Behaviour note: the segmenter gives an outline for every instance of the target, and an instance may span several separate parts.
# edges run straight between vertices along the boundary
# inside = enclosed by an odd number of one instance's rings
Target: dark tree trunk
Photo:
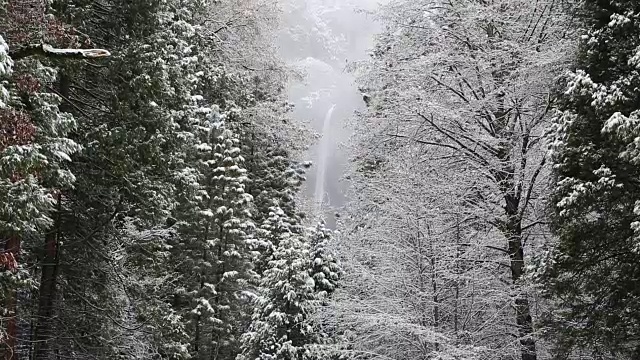
[[[505,141],[498,149],[496,157],[504,164],[493,173],[504,200],[505,221],[500,229],[507,240],[510,259],[510,269],[512,282],[517,290],[520,285],[520,281],[524,272],[524,257],[522,233],[522,214],[520,210],[522,195],[522,184],[516,184],[515,174],[516,170],[512,164],[514,160],[512,154],[516,146]],[[521,360],[537,360],[536,343],[533,334],[533,328],[528,297],[525,292],[518,291],[515,301],[516,322],[521,348]],[[498,134],[504,139],[509,139],[513,137],[512,129],[508,126],[509,122],[509,114],[506,110],[504,93],[500,92],[497,96],[498,104],[498,110],[495,115]],[[499,84],[503,84],[504,73],[497,72],[493,75]]]
[[[39,290],[38,309],[34,334],[34,343],[33,360],[46,360],[51,352],[51,346],[52,342],[55,337],[53,333],[54,301],[56,297],[59,267],[59,246],[61,235],[61,222],[62,198],[61,191],[57,190],[57,198],[56,219],[53,227],[45,236],[44,254],[42,263],[41,280]],[[70,93],[71,78],[63,71],[61,70],[58,84],[59,92],[63,100],[59,107],[60,111],[65,112],[71,112],[72,107],[68,101]]]
[[[524,273],[524,255],[522,239],[522,226],[520,217],[518,215],[518,206],[519,198],[507,195],[505,199],[507,203],[507,222],[505,225],[505,234],[508,240],[508,249],[510,257],[510,267],[512,282],[517,288]],[[533,331],[532,320],[527,294],[524,292],[518,292],[515,300],[516,322],[520,339],[522,360],[537,360],[536,347],[536,342],[532,335]]]
[[[530,314],[530,308],[526,292],[518,294],[515,300],[516,317],[522,350],[522,360],[536,360],[536,346],[534,338],[532,336],[533,329],[532,324],[532,318]],[[509,239],[510,269],[513,283],[517,284],[524,272],[524,259],[522,242],[521,225],[520,221],[516,221],[508,225],[512,230]]]
[[[10,289],[6,299],[5,305],[9,314],[6,331],[7,338],[4,349],[4,360],[18,360],[17,347],[17,293],[15,289]],[[6,260],[4,266],[5,267],[4,271],[12,271],[17,265],[20,248],[20,237],[13,235],[6,240],[3,255]]]
[[[453,316],[455,340],[455,344],[458,345],[460,340],[459,335],[459,313],[460,281],[461,273],[460,264],[460,260],[462,253],[460,244],[461,240],[460,224],[459,213],[456,216],[456,233],[455,231],[456,245],[455,278],[454,287],[454,312]]]
[[[60,224],[61,196],[58,194],[57,203],[57,218],[54,227],[45,236],[44,254],[41,266],[41,280],[39,290],[38,310],[37,314],[36,325],[34,332],[34,360],[46,360],[51,352],[51,344],[55,337],[53,331],[54,300],[56,295],[58,277]]]

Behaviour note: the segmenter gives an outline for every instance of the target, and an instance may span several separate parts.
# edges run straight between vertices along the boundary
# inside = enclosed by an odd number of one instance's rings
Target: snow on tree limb
[[[55,58],[65,58],[88,59],[92,59],[109,57],[111,55],[109,51],[104,49],[63,49],[55,48],[47,44],[34,44],[17,49],[9,54],[15,60],[31,56],[41,56]]]
[[[8,76],[12,73],[13,62],[9,54],[9,47],[1,35],[0,38],[0,78]],[[8,90],[4,87],[5,83],[2,81],[0,81],[0,109],[5,108],[10,96]]]

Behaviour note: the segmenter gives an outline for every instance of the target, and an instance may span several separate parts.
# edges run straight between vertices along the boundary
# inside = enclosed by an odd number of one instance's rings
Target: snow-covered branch
[[[41,56],[55,58],[92,59],[109,57],[111,55],[109,51],[104,49],[63,49],[55,48],[47,44],[32,44],[10,52],[10,57],[16,60],[31,56]]]

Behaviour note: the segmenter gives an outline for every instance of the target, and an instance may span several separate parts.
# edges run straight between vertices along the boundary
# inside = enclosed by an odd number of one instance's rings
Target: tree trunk
[[[455,275],[456,275],[454,284],[455,288],[454,297],[454,312],[453,316],[455,340],[455,345],[458,345],[460,340],[459,337],[459,303],[460,281],[461,274],[460,267],[461,250],[460,243],[461,238],[460,229],[460,223],[459,214],[456,214],[456,230],[455,234],[456,242],[456,252],[455,271]]]
[[[501,231],[507,239],[512,283],[516,289],[520,286],[519,282],[524,272],[524,256],[522,240],[522,217],[520,213],[522,190],[521,184],[516,185],[515,174],[515,168],[512,164],[513,160],[512,152],[516,146],[506,142],[498,148],[497,157],[503,165],[493,173],[503,197],[506,220],[502,227]],[[521,347],[521,360],[537,360],[535,340],[532,335],[533,331],[532,321],[527,294],[519,291],[515,300],[516,321]],[[504,93],[500,92],[497,96],[498,109],[495,114],[496,122],[496,129],[500,129],[498,133],[503,140],[513,137],[513,130],[510,125],[509,114],[506,110]],[[493,75],[499,85],[503,83],[504,71],[496,71]]]
[[[430,228],[427,224],[427,230],[428,240],[430,244],[431,260],[430,258],[431,274],[431,284],[433,307],[433,323],[434,327],[438,332],[440,324],[440,311],[439,304],[440,300],[438,296],[437,272],[436,255],[434,246],[434,242],[431,236]],[[434,345],[435,351],[440,351],[440,343],[436,341]]]
[[[10,289],[7,295],[5,306],[9,314],[6,332],[7,338],[4,350],[4,360],[18,360],[17,347],[17,293],[15,289]],[[6,241],[3,255],[6,260],[5,267],[6,267],[5,271],[9,271],[14,270],[17,264],[20,248],[20,237],[13,235]]]
[[[517,213],[517,205],[518,199],[511,196],[507,196],[507,212],[508,218],[506,226],[506,233],[508,240],[508,247],[510,258],[510,266],[512,281],[516,288],[520,286],[519,281],[524,273],[524,256],[522,240],[522,232],[521,221]],[[521,356],[522,360],[537,360],[536,347],[536,342],[532,335],[533,331],[532,320],[527,294],[524,292],[518,292],[515,300],[516,322],[518,329],[521,347]],[[512,212],[515,204],[515,212]]]
[[[34,360],[46,360],[51,350],[51,344],[54,337],[52,332],[53,328],[54,299],[56,295],[58,275],[60,230],[61,200],[61,195],[58,193],[57,202],[57,218],[53,229],[48,232],[45,236],[44,258],[43,256],[41,279],[39,290],[38,308],[36,326],[34,332]]]
[[[433,312],[433,316],[434,326],[437,332],[439,326],[440,320],[439,307],[439,303],[437,283],[436,263],[435,258],[435,254],[432,254],[431,262],[432,272],[432,289],[433,293],[432,295],[432,299],[434,303]],[[440,351],[440,344],[436,341],[434,345],[436,351]]]
[[[42,265],[41,281],[39,289],[38,310],[36,322],[36,326],[34,330],[34,360],[46,360],[51,350],[51,342],[54,337],[52,332],[53,326],[54,301],[56,297],[59,265],[59,243],[61,236],[61,193],[58,189],[57,198],[57,207],[56,211],[57,217],[53,227],[45,236],[45,250]],[[71,78],[62,70],[59,74],[59,79],[58,87],[63,100],[59,107],[60,111],[65,112],[71,112],[71,106],[68,101],[70,93]]]

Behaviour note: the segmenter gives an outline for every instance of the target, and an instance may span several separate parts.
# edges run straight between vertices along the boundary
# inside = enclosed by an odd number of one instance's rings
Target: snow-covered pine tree
[[[132,281],[141,277],[130,274],[137,270],[130,258],[141,254],[127,254],[125,250],[141,250],[136,233],[154,229],[163,225],[172,201],[172,172],[182,161],[180,150],[185,142],[178,131],[195,110],[191,98],[195,93],[195,58],[185,50],[192,47],[193,29],[190,16],[198,7],[191,3],[182,5],[177,1],[160,2],[130,1],[80,2],[54,2],[50,11],[79,29],[78,33],[67,31],[71,38],[87,39],[77,33],[88,35],[93,42],[110,49],[115,53],[108,63],[82,62],[65,63],[61,73],[64,77],[65,110],[73,112],[79,122],[72,139],[83,145],[83,151],[76,155],[71,166],[77,177],[74,190],[67,193],[61,218],[64,246],[59,247],[61,262],[54,267],[58,278],[57,292],[65,300],[56,302],[54,308],[55,321],[50,324],[56,334],[65,328],[65,338],[52,341],[53,347],[41,350],[43,356],[55,352],[64,356],[79,358],[97,356],[133,358],[139,349],[151,347],[148,353],[179,354],[184,344],[170,337],[149,344],[142,338],[132,347],[127,329],[144,328],[181,329],[170,321],[171,313],[166,313],[166,318],[152,318],[147,315],[157,303],[167,296],[165,288],[153,289],[145,284]],[[142,305],[142,293],[152,298]],[[161,253],[163,246],[146,248]],[[149,258],[159,254],[145,253]]]
[[[314,227],[308,229],[307,235],[309,239],[311,265],[310,274],[314,281],[315,285],[315,291],[320,299],[325,299],[331,295],[337,288],[342,274],[342,270],[330,247],[331,243],[334,239],[332,231],[325,226],[325,222],[321,221]]]
[[[5,40],[0,35],[0,79],[2,79],[0,82],[0,108],[5,108],[10,99],[10,95],[8,90],[5,86],[8,82],[7,80],[12,73],[13,61],[9,55],[9,48]]]
[[[13,62],[13,74],[7,72],[11,60],[6,53],[7,47],[3,40],[3,58],[4,76],[10,75],[10,79],[3,78],[3,105],[0,111],[1,134],[0,147],[0,196],[3,204],[0,210],[0,233],[3,243],[3,257],[10,257],[14,265],[22,249],[26,247],[29,260],[35,261],[34,253],[39,253],[40,264],[55,264],[57,260],[57,245],[61,223],[60,212],[67,200],[66,193],[72,189],[75,177],[69,167],[72,155],[82,147],[68,136],[76,128],[76,121],[67,109],[62,109],[64,100],[59,91],[61,77],[58,72],[59,64],[46,58],[21,54]],[[42,266],[40,273],[30,274],[30,280],[40,277],[40,281],[37,329],[36,338],[46,332],[46,319],[50,313],[55,286],[52,274]],[[4,28],[4,32],[11,34],[10,41],[15,48],[26,45],[20,42],[21,29],[11,32]],[[10,324],[12,341],[17,335],[16,317],[10,317]],[[8,298],[14,303],[7,307],[16,310],[16,288]],[[11,19],[16,13],[2,8],[2,12]],[[17,348],[10,344],[8,352],[17,353]],[[38,347],[47,346],[42,342],[38,342]],[[59,40],[56,36],[50,40]],[[24,34],[30,35],[25,29]],[[24,24],[27,30],[29,24]]]
[[[310,162],[298,162],[291,159],[291,152],[283,147],[286,137],[272,131],[267,131],[264,127],[277,112],[264,115],[264,109],[259,118],[255,112],[252,118],[257,122],[247,129],[250,135],[245,153],[249,160],[248,165],[251,170],[249,188],[255,199],[256,215],[255,219],[261,221],[253,243],[254,257],[257,271],[263,278],[259,281],[260,293],[254,303],[253,321],[243,338],[243,358],[269,358],[280,359],[297,358],[306,352],[305,345],[316,342],[312,327],[307,323],[309,314],[313,311],[315,295],[313,287],[308,288],[311,277],[302,271],[302,267],[310,265],[308,242],[303,225],[304,214],[299,211],[297,204],[297,194],[304,180],[305,170],[310,166]],[[286,288],[289,294],[283,294]]]
[[[309,273],[314,282],[314,289],[316,300],[315,307],[310,315],[311,323],[315,333],[309,342],[309,359],[340,359],[341,357],[332,350],[335,344],[339,342],[342,329],[337,326],[335,321],[326,321],[327,317],[333,317],[335,309],[328,306],[333,294],[338,288],[343,275],[343,271],[335,255],[334,232],[326,227],[324,220],[320,220],[316,226],[307,228],[306,235],[310,248],[310,266]]]
[[[252,174],[250,180],[250,190],[254,196],[256,209],[256,222],[260,221],[261,225],[259,231],[262,235],[256,237],[254,248],[256,259],[256,269],[261,275],[271,258],[273,250],[278,244],[280,234],[284,232],[294,233],[300,235],[304,233],[303,221],[304,215],[298,208],[296,201],[297,194],[304,180],[304,172],[309,166],[308,162],[299,163],[291,160],[288,152],[281,148],[270,149],[259,142],[254,145],[264,149],[266,153],[249,155],[252,162]],[[286,215],[279,217],[279,221],[274,222],[272,209],[275,205]]]
[[[179,233],[173,252],[185,282],[176,292],[176,306],[190,313],[190,324],[189,329],[192,357],[204,359],[216,354],[221,359],[233,359],[238,351],[239,333],[242,329],[245,293],[256,276],[252,269],[248,236],[252,232],[253,224],[250,218],[249,207],[253,197],[245,192],[246,171],[242,166],[243,159],[240,155],[239,140],[225,126],[223,120],[215,110],[197,127],[200,131],[191,168],[185,168],[181,176],[181,200],[174,212]]]
[[[0,185],[3,202],[0,220],[2,231],[33,235],[53,225],[52,216],[60,189],[69,189],[75,178],[67,167],[71,155],[80,149],[79,145],[66,136],[75,128],[76,122],[72,115],[58,110],[63,98],[49,90],[58,81],[56,69],[35,58],[25,58],[12,62],[7,53],[8,45],[2,40],[0,59],[2,63],[2,94],[3,102],[0,108],[3,125],[0,136],[1,168]]]
[[[586,1],[581,12],[587,31],[583,36],[577,59],[577,70],[569,74],[564,92],[559,98],[554,141],[552,145],[554,166],[557,183],[552,204],[554,227],[558,243],[547,264],[545,276],[548,293],[560,308],[551,314],[550,338],[557,344],[556,354],[559,358],[569,356],[574,351],[600,359],[635,359],[640,357],[640,314],[637,310],[640,305],[640,288],[637,281],[640,276],[639,228],[640,202],[638,137],[640,133],[640,4],[636,1]]]
[[[314,283],[309,273],[310,262],[308,245],[302,235],[290,229],[288,217],[283,210],[276,206],[271,211],[264,227],[275,234],[277,243],[273,248],[273,253],[262,276],[261,285],[263,292],[255,301],[255,308],[250,328],[243,336],[242,354],[237,358],[241,360],[294,360],[304,359],[307,352],[306,345],[315,342],[312,326],[307,321],[315,303]]]

